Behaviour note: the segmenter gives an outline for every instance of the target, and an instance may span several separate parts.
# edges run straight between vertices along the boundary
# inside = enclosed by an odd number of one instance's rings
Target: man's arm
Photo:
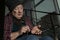
[[[23,35],[22,34],[21,32],[20,34],[19,31],[16,32],[11,33],[10,37],[11,35],[11,40],[15,40],[19,35]]]
[[[18,36],[23,35],[23,33],[27,33],[25,32],[30,31],[29,26],[23,26],[19,31],[11,33],[11,40],[15,40]]]

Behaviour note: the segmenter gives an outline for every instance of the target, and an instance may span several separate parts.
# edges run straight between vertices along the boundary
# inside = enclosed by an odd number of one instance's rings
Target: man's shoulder
[[[7,17],[11,16],[11,15],[10,11],[7,15],[4,16]]]
[[[6,14],[4,18],[7,20],[8,19],[12,19],[12,17],[8,12],[7,16]]]

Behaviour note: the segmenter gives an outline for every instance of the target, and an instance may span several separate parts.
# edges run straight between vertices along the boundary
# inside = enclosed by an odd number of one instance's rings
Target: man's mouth
[[[17,14],[20,16],[22,14]]]

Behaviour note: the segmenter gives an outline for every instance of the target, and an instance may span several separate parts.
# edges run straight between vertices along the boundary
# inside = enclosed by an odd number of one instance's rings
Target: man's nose
[[[20,8],[19,10],[18,8],[18,12],[21,12]]]
[[[21,13],[21,11],[18,11],[18,13]]]

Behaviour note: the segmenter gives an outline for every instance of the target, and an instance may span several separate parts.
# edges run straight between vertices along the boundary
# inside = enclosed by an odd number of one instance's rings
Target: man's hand
[[[42,31],[37,27],[41,27],[39,24],[38,26],[34,26],[31,31],[32,34],[39,34],[37,35],[42,34]]]
[[[20,33],[23,33],[21,34],[28,32],[30,32],[30,30],[29,26],[24,26],[20,29]]]
[[[29,26],[23,26],[19,31],[11,33],[11,40],[15,40],[18,36],[22,35],[23,33],[30,32]]]

